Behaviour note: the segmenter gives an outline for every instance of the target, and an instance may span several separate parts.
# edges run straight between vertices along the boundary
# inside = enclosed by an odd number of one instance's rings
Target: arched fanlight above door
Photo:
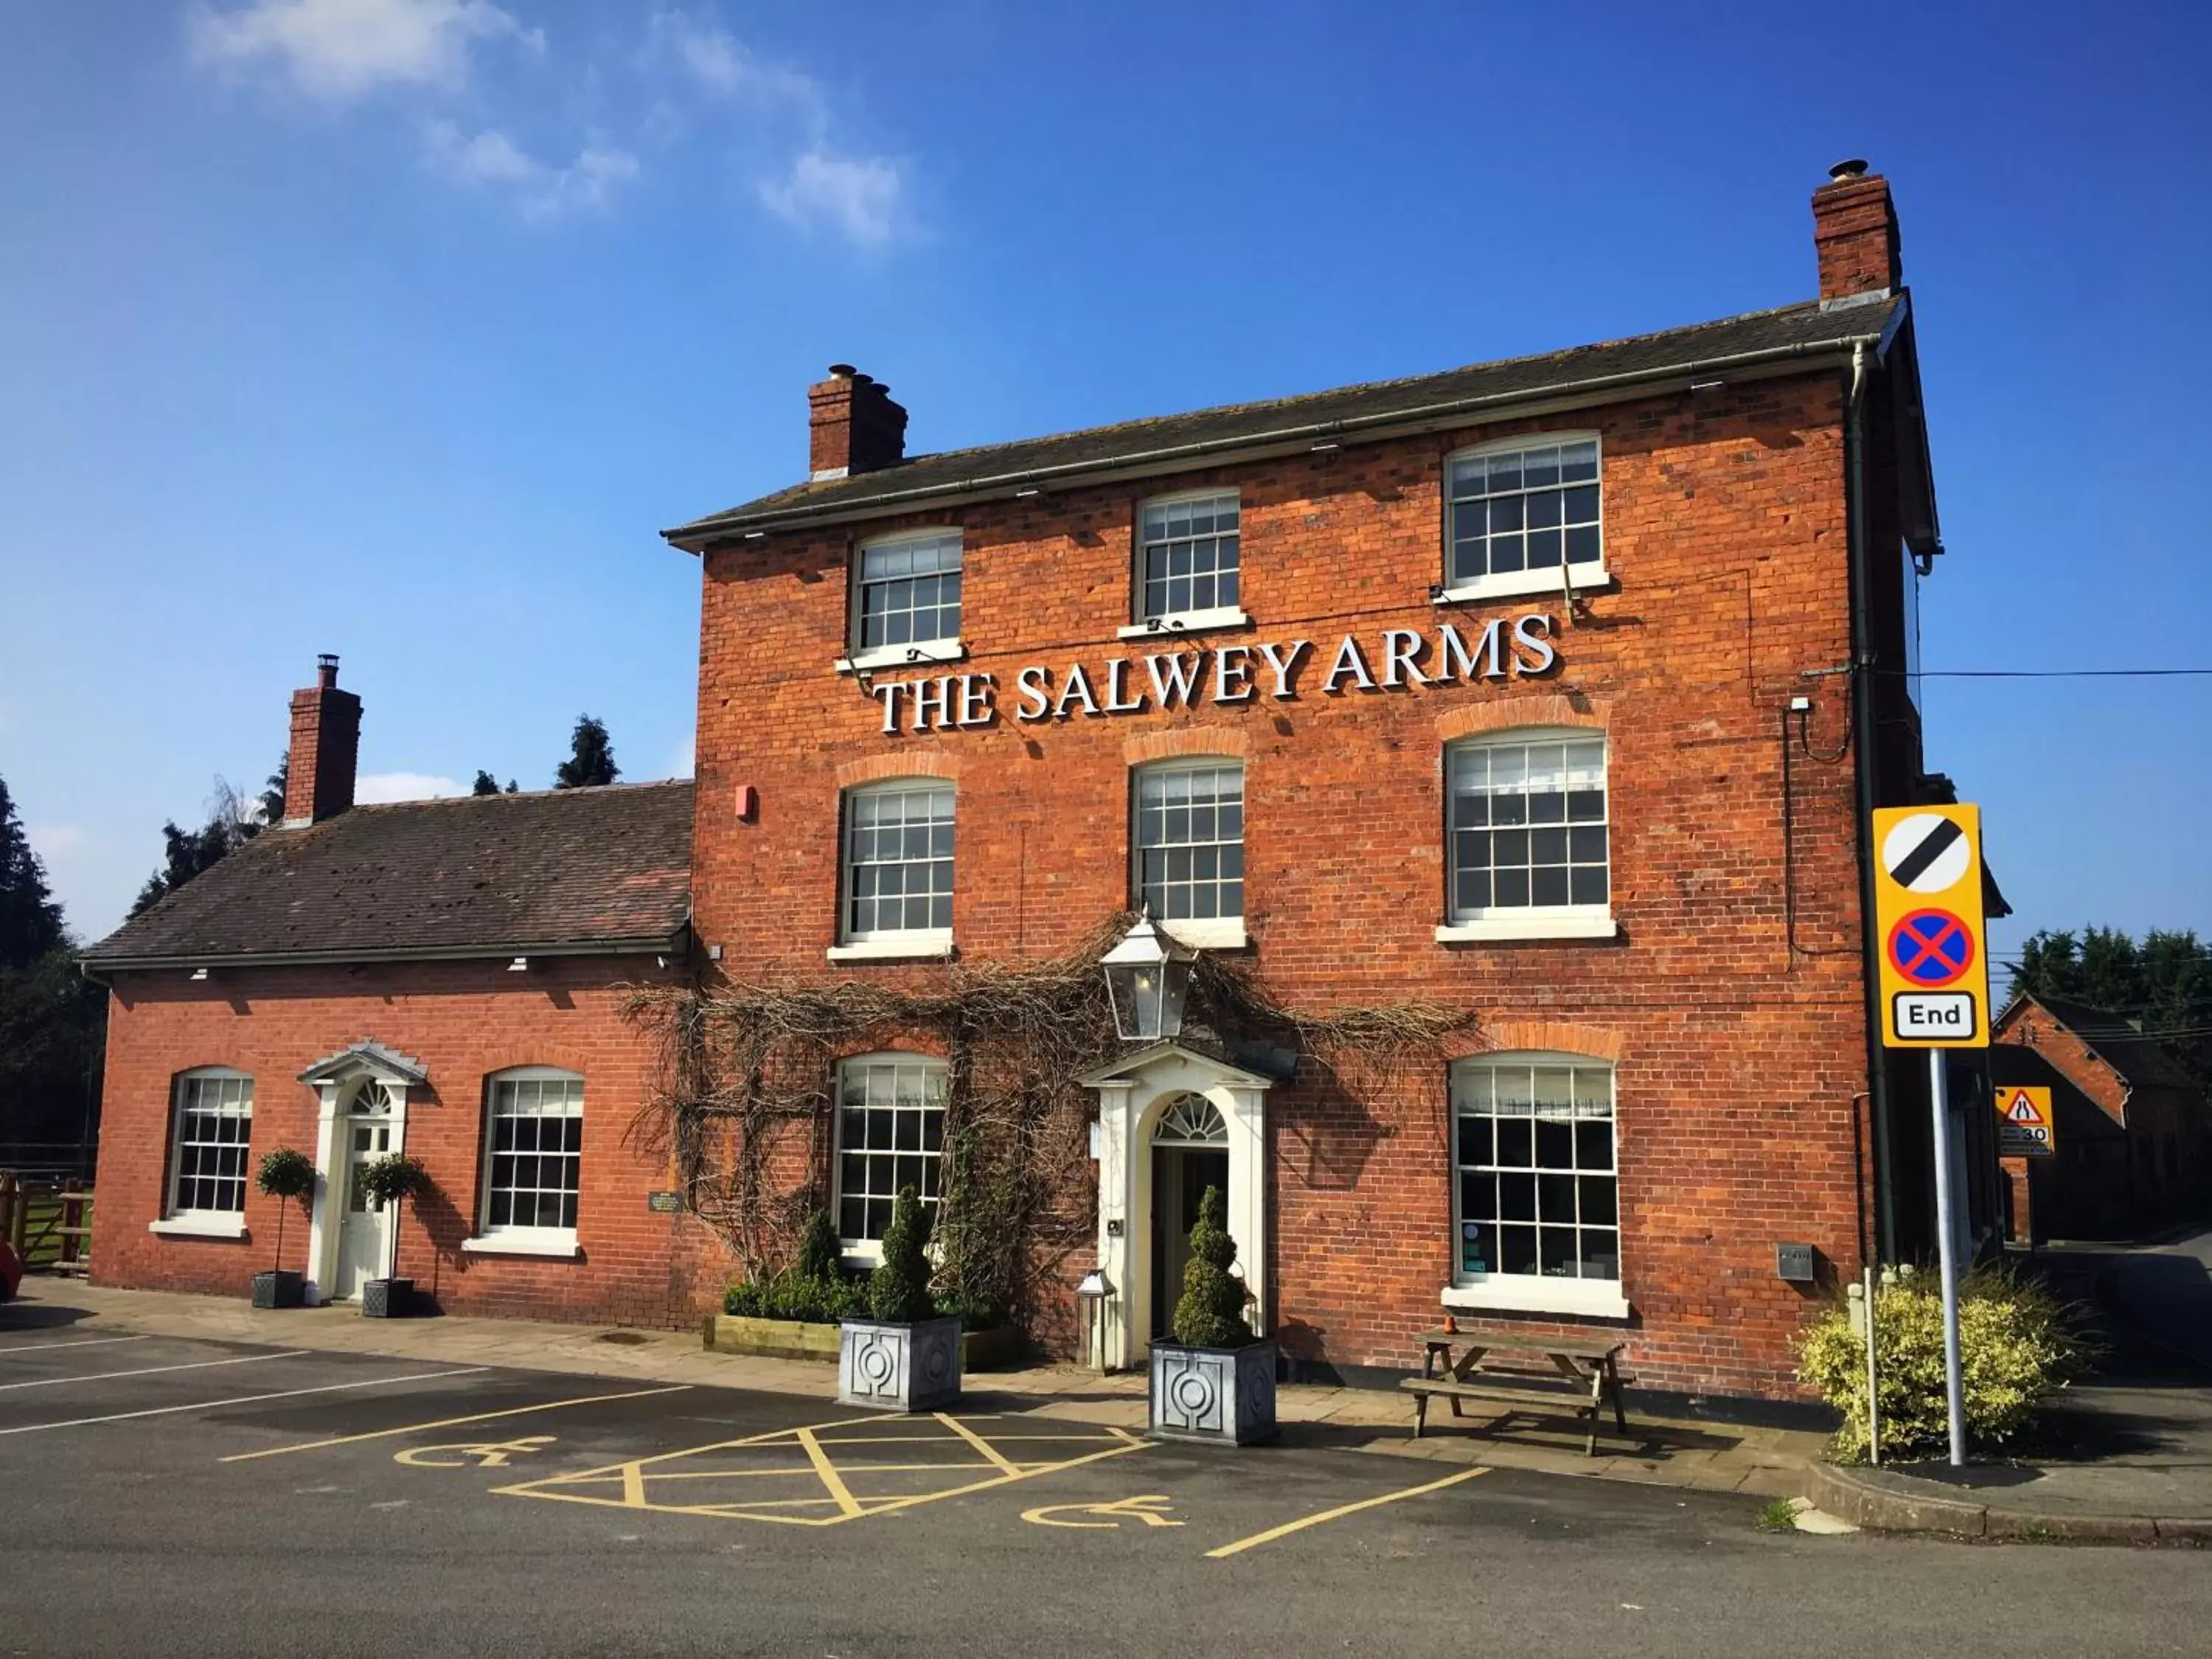
[[[1153,1133],[1152,1142],[1155,1146],[1225,1147],[1228,1139],[1226,1123],[1218,1108],[1203,1095],[1186,1092],[1170,1102],[1164,1109]]]

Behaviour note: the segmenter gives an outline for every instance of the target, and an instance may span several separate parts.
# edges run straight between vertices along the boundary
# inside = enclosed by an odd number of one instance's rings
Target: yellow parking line
[[[379,1438],[452,1427],[570,1407],[653,1396],[686,1390],[690,1385],[676,1386],[569,1399],[428,1422],[233,1455],[217,1460],[227,1463],[354,1443]]]
[[[934,1413],[936,1420],[952,1431],[1003,1474],[1017,1475],[1022,1473],[1020,1467],[1006,1457],[988,1441],[953,1417],[944,1413]]]
[[[1477,1466],[1426,1484],[1347,1504],[1281,1525],[1206,1553],[1208,1559],[1224,1559],[1287,1535],[1359,1511],[1431,1492],[1489,1474],[1489,1468]]]
[[[862,1514],[862,1506],[847,1487],[834,1465],[811,1430],[802,1429],[797,1431],[796,1439],[805,1450],[822,1483],[836,1500],[842,1511],[848,1516]]]

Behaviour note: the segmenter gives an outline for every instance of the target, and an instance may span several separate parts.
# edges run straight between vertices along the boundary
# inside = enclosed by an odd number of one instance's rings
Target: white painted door
[[[370,1209],[361,1188],[359,1171],[362,1164],[391,1151],[392,1125],[385,1120],[343,1119],[346,1139],[345,1204],[341,1217],[335,1300],[356,1297],[364,1281],[386,1275],[388,1269],[393,1212],[389,1207],[380,1212]]]

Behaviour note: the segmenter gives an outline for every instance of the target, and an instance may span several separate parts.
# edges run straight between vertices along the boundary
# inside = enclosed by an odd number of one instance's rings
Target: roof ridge
[[[1390,389],[1476,369],[1502,368],[1618,347],[1816,308],[1820,302],[1813,299],[1620,337],[1504,357],[1476,360],[1407,374],[1350,382],[1296,393],[1189,409],[912,455],[893,466],[879,469],[880,474],[894,474],[900,466],[921,461],[939,461],[1033,442],[1045,443],[1078,436],[1094,436],[1199,416],[1231,415],[1298,404],[1310,399]]]
[[[479,803],[497,800],[531,800],[558,796],[579,796],[602,791],[629,792],[696,785],[696,778],[672,778],[597,785],[509,792],[505,790],[480,795],[467,791],[452,795],[413,797],[392,801],[358,803],[346,810],[349,812],[379,811],[394,808]],[[325,818],[308,827],[319,827],[334,820]]]

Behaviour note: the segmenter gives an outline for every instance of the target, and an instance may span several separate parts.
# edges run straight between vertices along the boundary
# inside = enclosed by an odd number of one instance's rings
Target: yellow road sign
[[[2055,1155],[2055,1125],[2051,1090],[2045,1086],[2006,1086],[1996,1089],[1995,1100],[1998,1124],[1997,1147],[2000,1157],[2050,1157]]]
[[[1879,959],[1882,1037],[1887,1046],[1917,1048],[1981,1048],[1988,1042],[1988,981],[1978,806],[1954,805],[1879,809],[1874,814],[1875,875],[1875,938]]]

